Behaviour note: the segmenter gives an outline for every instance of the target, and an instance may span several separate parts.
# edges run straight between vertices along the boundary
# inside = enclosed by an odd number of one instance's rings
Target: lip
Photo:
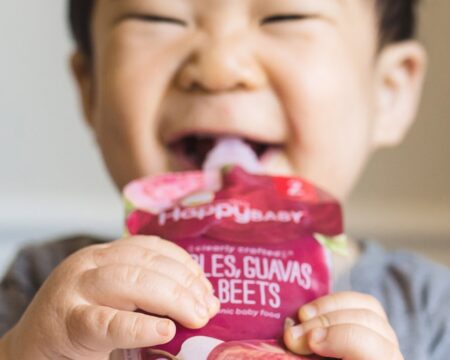
[[[160,110],[159,119],[159,135],[163,144],[168,145],[173,143],[183,137],[193,134],[215,137],[224,136],[240,137],[256,142],[279,144],[285,141],[289,136],[289,127],[285,112],[278,99],[271,91],[241,92],[233,92],[218,94],[188,94],[177,91],[171,91],[168,95]]]
[[[194,128],[192,129],[185,129],[172,134],[163,140],[166,146],[171,146],[185,138],[192,136],[200,138],[209,139],[218,139],[224,137],[233,137],[240,138],[248,142],[265,144],[272,147],[281,146],[284,142],[274,139],[268,137],[264,137],[256,133],[242,132],[235,131],[234,129],[218,129]]]
[[[270,90],[251,92],[232,92],[212,95],[198,94],[187,94],[176,91],[170,92],[160,111],[160,121],[159,136],[160,142],[167,150],[169,164],[173,169],[182,170],[191,170],[199,169],[199,164],[194,164],[179,151],[179,143],[185,139],[191,137],[213,140],[223,137],[239,138],[250,144],[255,148],[255,144],[262,144],[266,148],[285,148],[290,135],[288,121],[277,97]]]

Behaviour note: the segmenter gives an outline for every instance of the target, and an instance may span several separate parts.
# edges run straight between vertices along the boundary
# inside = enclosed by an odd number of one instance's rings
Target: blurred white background
[[[4,44],[1,51],[0,68],[0,272],[7,266],[17,248],[26,242],[40,241],[64,234],[79,233],[92,233],[115,237],[120,236],[122,225],[122,210],[120,198],[110,182],[97,152],[95,142],[82,121],[74,88],[67,64],[72,45],[66,25],[66,1],[42,0],[38,1],[17,0],[4,2],[0,14],[0,43]],[[375,157],[346,207],[348,228],[352,234],[376,237],[391,247],[406,247],[421,252],[438,260],[449,263],[450,231],[450,93],[450,24],[448,20],[450,0],[428,0],[423,7],[421,36],[430,52],[431,66],[419,120],[403,145],[396,149],[383,151]]]

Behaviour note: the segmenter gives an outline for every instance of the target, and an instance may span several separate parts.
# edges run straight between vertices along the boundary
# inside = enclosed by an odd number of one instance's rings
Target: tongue
[[[242,140],[243,139],[232,137],[218,138],[215,145],[210,151],[206,157],[205,161],[203,164],[203,170],[207,171],[210,170],[218,170],[225,166],[233,165],[237,165],[251,173],[262,173],[262,167],[258,159],[258,157],[251,147]]]

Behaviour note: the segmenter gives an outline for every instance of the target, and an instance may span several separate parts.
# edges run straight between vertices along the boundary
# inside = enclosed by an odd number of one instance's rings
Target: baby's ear
[[[72,54],[70,61],[71,68],[73,76],[76,81],[79,93],[85,119],[89,126],[93,127],[94,87],[94,79],[92,71],[90,62],[85,55],[78,51],[77,51]]]
[[[376,87],[375,91],[376,99],[376,114],[374,130],[374,143],[375,147],[384,146],[393,146],[399,144],[403,139],[415,119],[420,101],[426,68],[427,57],[426,52],[422,45],[416,41],[406,41],[387,46],[382,50],[378,57],[376,73]]]

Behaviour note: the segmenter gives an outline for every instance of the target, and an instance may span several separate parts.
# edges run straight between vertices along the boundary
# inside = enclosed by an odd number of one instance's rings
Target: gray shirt
[[[372,242],[362,242],[363,254],[351,271],[343,277],[335,286],[335,290],[351,290],[373,295],[382,303],[388,315],[391,324],[399,337],[402,353],[406,360],[450,360],[450,272],[448,268],[434,264],[420,257],[403,252],[389,252]],[[66,257],[83,247],[103,242],[104,240],[83,236],[79,236],[41,245],[29,246],[19,253],[0,285],[0,337],[13,326],[23,313],[37,291],[53,269]]]

